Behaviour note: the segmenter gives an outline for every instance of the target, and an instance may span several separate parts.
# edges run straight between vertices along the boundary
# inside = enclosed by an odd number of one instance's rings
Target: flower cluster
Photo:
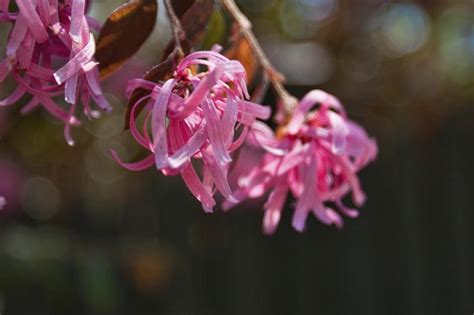
[[[311,212],[323,223],[342,227],[343,223],[341,216],[326,204],[333,203],[340,212],[350,217],[358,217],[357,210],[346,207],[342,202],[343,197],[352,190],[353,203],[359,207],[366,201],[356,173],[377,156],[377,146],[374,140],[370,139],[362,128],[348,119],[343,107],[336,98],[320,90],[313,90],[306,95],[296,107],[288,123],[280,128],[276,136],[267,126],[261,123],[255,123],[249,135],[249,142],[264,148],[266,152],[263,156],[259,165],[254,166],[250,171],[239,179],[239,188],[232,194],[233,200],[226,200],[224,207],[228,208],[247,198],[259,198],[270,191],[268,199],[264,206],[265,213],[263,224],[264,232],[270,234],[274,232],[279,222],[288,193],[292,194],[297,201],[293,221],[293,227],[300,232],[304,229],[307,216]]]
[[[376,157],[377,147],[374,140],[370,139],[362,128],[348,119],[343,107],[335,97],[318,90],[311,91],[301,101],[275,136],[272,130],[261,121],[270,118],[269,108],[247,101],[248,94],[245,82],[245,70],[238,61],[230,60],[215,51],[203,51],[190,54],[180,62],[172,78],[158,84],[141,79],[130,80],[127,93],[129,97],[137,89],[148,90],[148,94],[135,102],[131,110],[130,127],[134,139],[151,154],[143,160],[135,163],[123,163],[113,150],[113,158],[126,169],[141,170],[154,166],[165,175],[180,175],[193,195],[200,201],[205,211],[210,212],[215,205],[214,192],[218,190],[225,199],[223,207],[227,209],[248,198],[257,198],[269,193],[269,198],[265,205],[264,229],[265,233],[273,233],[277,226],[289,191],[297,201],[293,225],[299,231],[303,231],[307,214],[312,211],[321,222],[342,227],[342,217],[326,204],[333,203],[341,212],[350,217],[356,217],[358,212],[343,205],[342,198],[352,190],[354,205],[361,206],[366,198],[360,187],[356,173]],[[239,174],[238,187],[234,192],[226,179],[232,160],[231,154],[245,142],[264,149],[260,164],[252,166],[248,174]],[[195,169],[196,161],[200,162],[201,177]],[[140,110],[144,110],[143,119],[139,117]],[[143,125],[137,128],[137,121],[141,121]]]
[[[139,79],[130,81],[127,92],[129,96],[137,89],[144,89],[151,92],[136,102],[131,109],[130,129],[135,140],[152,154],[138,163],[123,163],[113,150],[112,155],[123,166],[131,170],[140,170],[148,168],[153,165],[165,175],[180,175],[193,195],[201,202],[204,210],[210,212],[215,205],[214,192],[218,191],[227,199],[233,201],[231,189],[227,177],[232,153],[240,147],[246,138],[249,129],[257,119],[269,119],[271,109],[246,100],[248,94],[245,79],[245,70],[239,62],[231,60],[214,51],[193,52],[180,62],[172,78],[161,84]],[[144,109],[143,127],[137,128],[138,109]],[[200,162],[201,180],[192,162]]]
[[[76,108],[80,95],[85,115],[90,118],[96,118],[100,116],[100,112],[90,109],[90,98],[104,111],[109,111],[110,107],[100,90],[97,64],[93,58],[95,50],[95,42],[91,32],[91,28],[99,28],[98,23],[85,15],[87,0],[66,0],[62,1],[54,0],[17,0],[18,12],[9,12],[9,0],[0,0],[0,22],[7,22],[12,24],[6,49],[6,57],[0,61],[0,82],[9,74],[19,83],[15,91],[4,100],[0,100],[0,106],[4,106],[14,104],[26,93],[32,96],[31,100],[22,108],[22,113],[27,113],[41,105],[53,116],[64,122],[65,126],[64,132],[66,140],[70,145],[74,144],[70,131],[70,126],[80,125],[79,119],[75,117]],[[56,96],[63,96],[70,108],[65,109],[53,100]]]
[[[263,225],[265,233],[273,233],[278,224],[289,193],[297,200],[292,225],[299,232],[304,229],[307,216],[311,212],[323,223],[340,227],[344,224],[340,213],[353,218],[358,215],[357,210],[345,206],[341,200],[351,191],[354,205],[360,206],[365,202],[365,197],[356,174],[377,156],[377,145],[360,126],[349,120],[343,107],[336,98],[322,91],[316,90],[309,92],[291,112],[280,110],[276,116],[279,126],[276,134],[262,121],[270,118],[270,108],[250,101],[246,83],[246,73],[243,65],[220,54],[217,46],[211,51],[200,51],[189,54],[180,61],[170,79],[157,83],[141,79],[131,80],[127,87],[127,97],[142,95],[130,108],[130,129],[135,141],[150,153],[145,159],[132,163],[123,162],[114,150],[110,151],[117,163],[130,170],[141,170],[154,167],[166,176],[180,175],[187,186],[206,212],[211,212],[216,204],[215,195],[218,191],[224,199],[223,208],[228,209],[247,199],[258,198],[268,194],[268,199],[264,206],[265,213]],[[67,143],[74,145],[69,127],[81,124],[75,113],[80,98],[85,116],[96,119],[101,114],[90,107],[91,98],[103,111],[109,111],[110,107],[100,90],[97,63],[94,59],[95,42],[90,28],[98,30],[99,24],[86,15],[88,0],[16,0],[16,6],[10,6],[10,0],[0,0],[0,22],[12,24],[6,48],[6,57],[0,60],[0,83],[10,74],[18,85],[11,95],[0,101],[0,106],[12,105],[26,94],[32,97],[22,109],[23,114],[41,106],[65,124],[64,133]],[[245,142],[258,147],[261,155],[258,165],[247,165],[249,170],[238,175],[237,188],[229,184],[228,175],[232,167],[233,155]],[[60,95],[67,104],[54,102]],[[6,201],[0,195],[0,210]]]

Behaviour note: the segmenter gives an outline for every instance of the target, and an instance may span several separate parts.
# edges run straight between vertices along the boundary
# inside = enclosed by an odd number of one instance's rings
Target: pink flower
[[[173,77],[162,84],[158,84],[140,79],[130,81],[127,92],[129,96],[136,89],[146,89],[151,93],[137,101],[131,111],[130,129],[133,136],[137,142],[151,153],[148,157],[138,163],[128,164],[121,162],[116,153],[112,151],[113,156],[120,165],[131,170],[140,170],[148,168],[153,165],[165,175],[180,175],[193,195],[200,201],[205,211],[211,211],[215,203],[213,195],[216,189],[226,198],[232,200],[232,194],[227,178],[228,169],[231,161],[231,153],[240,147],[245,139],[249,128],[257,118],[266,119],[270,116],[270,109],[245,100],[248,96],[245,80],[245,70],[239,62],[231,60],[214,51],[200,51],[188,55],[179,63]],[[144,121],[141,129],[136,126],[138,108],[144,108]],[[190,160],[201,161],[202,180],[198,175]]]
[[[6,205],[7,205],[7,201],[6,198],[0,195],[0,210],[3,210]]]
[[[53,0],[16,0],[19,12],[8,12],[8,1],[2,0],[0,4],[0,21],[13,23],[7,45],[6,58],[0,62],[0,81],[4,80],[7,75],[11,74],[18,84],[16,90],[5,99],[0,101],[0,106],[15,104],[26,92],[33,97],[22,109],[21,113],[27,113],[41,105],[52,115],[65,123],[64,135],[70,145],[74,144],[70,131],[70,125],[80,125],[79,121],[75,116],[78,99],[80,95],[85,115],[90,118],[96,118],[100,116],[99,112],[92,110],[89,104],[91,97],[102,110],[109,111],[110,106],[102,94],[99,84],[97,65],[93,58],[95,51],[95,42],[90,30],[90,26],[97,27],[98,23],[85,15],[86,5],[86,0],[67,0],[63,1]],[[53,97],[62,96],[69,105],[68,111],[54,102]]]
[[[260,163],[239,179],[239,189],[234,192],[233,196],[236,201],[227,200],[223,207],[228,208],[247,198],[258,198],[269,192],[269,196],[264,206],[265,214],[263,224],[264,233],[273,234],[279,222],[288,193],[292,194],[297,201],[292,224],[297,231],[304,231],[306,217],[311,212],[323,223],[343,227],[342,216],[327,204],[332,203],[342,213],[350,217],[358,217],[358,210],[347,208],[342,202],[343,197],[351,190],[354,205],[361,206],[365,201],[365,195],[361,189],[357,173],[377,156],[377,146],[374,140],[370,139],[360,126],[349,120],[340,102],[334,97],[322,91],[314,90],[306,95],[297,106],[288,124],[280,129],[277,136],[263,123],[255,123],[249,135],[249,142],[265,148],[266,152],[263,156]]]

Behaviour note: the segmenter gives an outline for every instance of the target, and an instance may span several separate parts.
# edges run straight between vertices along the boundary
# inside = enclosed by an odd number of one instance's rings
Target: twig
[[[297,99],[286,90],[283,84],[284,80],[284,76],[275,69],[261,47],[252,31],[252,24],[244,14],[239,9],[234,0],[221,0],[222,5],[228,12],[239,26],[241,34],[247,39],[252,49],[256,55],[258,61],[264,70],[282,103],[287,113],[291,114],[297,103]]]
[[[261,103],[268,89],[269,85],[269,80],[268,75],[264,74],[263,73],[262,79],[256,87],[253,92],[251,97],[251,101],[258,103]]]
[[[175,44],[175,49],[178,49],[178,53],[181,59],[184,55],[184,52],[181,46],[181,40],[185,37],[185,33],[182,27],[180,20],[177,16],[172,5],[171,0],[164,0],[164,2],[169,20],[170,21],[173,37]]]

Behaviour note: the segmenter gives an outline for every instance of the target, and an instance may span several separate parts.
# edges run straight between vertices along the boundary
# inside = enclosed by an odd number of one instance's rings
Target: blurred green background
[[[251,19],[256,33],[273,63],[286,75],[289,89],[299,97],[317,86],[341,98],[351,116],[379,141],[380,158],[360,174],[368,199],[358,220],[348,220],[341,232],[309,218],[304,235],[291,230],[291,201],[275,236],[261,235],[261,203],[246,204],[230,213],[205,214],[178,178],[166,178],[152,170],[136,173],[123,171],[111,161],[106,150],[116,148],[127,161],[138,158],[142,152],[121,127],[125,102],[123,90],[127,80],[139,76],[158,60],[170,34],[162,5],[158,25],[144,48],[121,71],[104,82],[104,90],[114,107],[114,112],[73,131],[77,145],[70,149],[63,139],[62,126],[40,110],[22,118],[19,114],[20,105],[0,109],[0,194],[8,198],[8,204],[0,213],[0,314],[91,314],[404,314],[472,314],[474,310],[474,210],[472,206],[474,167],[474,2],[455,0],[384,1],[380,0],[247,0],[238,2]],[[209,48],[213,42],[228,43],[229,24],[224,12],[215,11],[202,48]],[[121,1],[93,1],[91,15],[102,21]],[[12,82],[7,80],[0,88],[2,97],[13,89]],[[5,39],[10,27],[0,25],[0,37]],[[271,93],[264,102],[274,103]]]

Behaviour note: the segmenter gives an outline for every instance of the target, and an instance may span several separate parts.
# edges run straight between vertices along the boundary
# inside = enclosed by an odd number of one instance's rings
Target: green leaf
[[[226,37],[227,29],[225,18],[221,10],[215,9],[210,18],[207,28],[206,33],[201,43],[200,49],[206,50],[211,49],[214,44],[224,42]]]

